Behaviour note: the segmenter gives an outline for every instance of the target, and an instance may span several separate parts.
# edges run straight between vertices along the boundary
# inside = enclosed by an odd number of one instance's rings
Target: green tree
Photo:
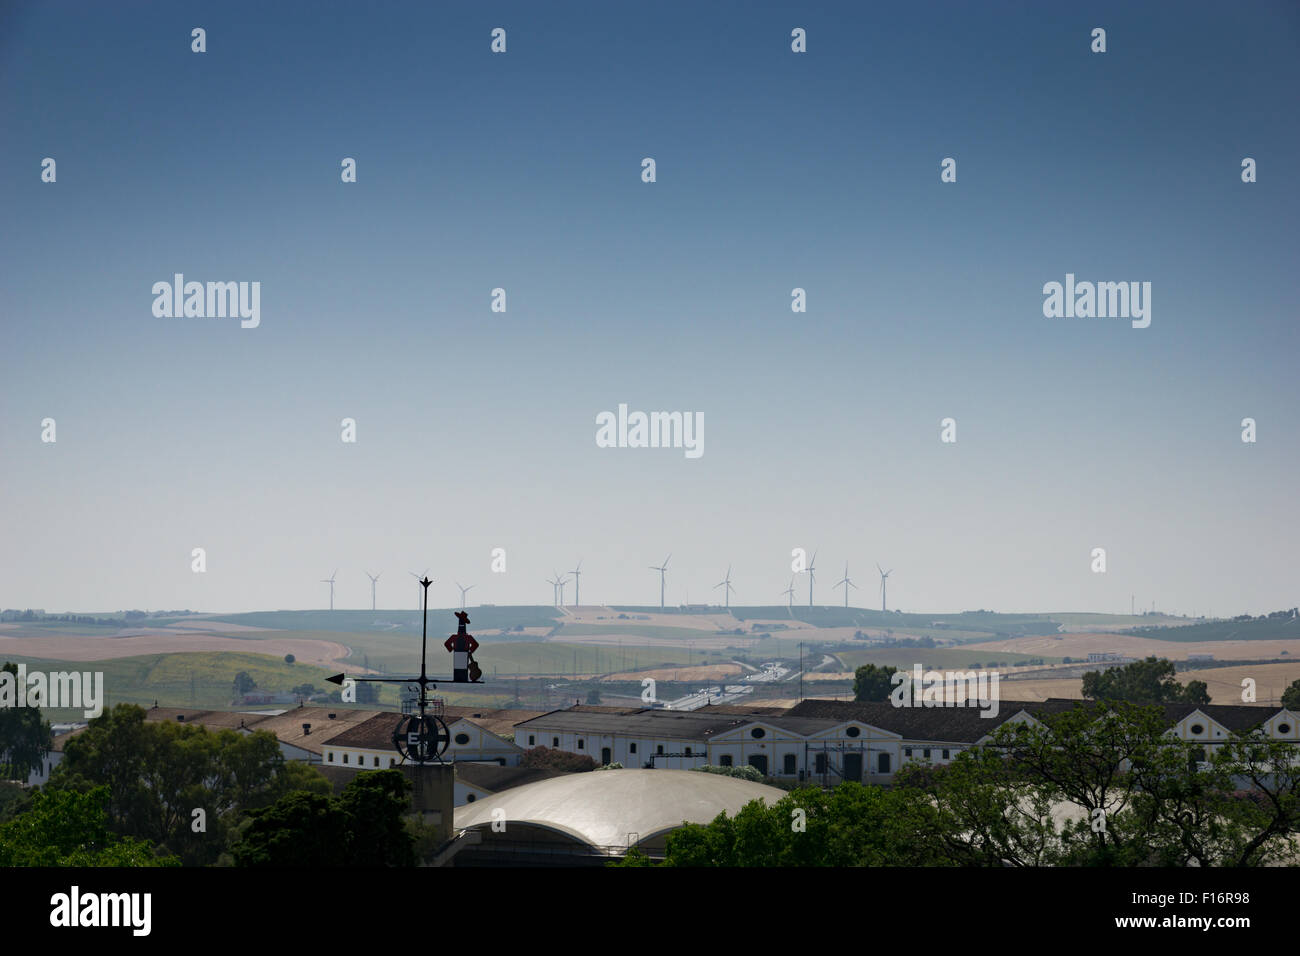
[[[350,818],[349,863],[358,866],[412,866],[415,862],[413,843],[402,818],[408,812],[412,783],[402,772],[394,769],[358,773],[346,786],[339,800],[340,807]]]
[[[944,822],[925,793],[918,790],[888,790],[846,781],[829,792],[813,786],[796,789],[770,806],[758,799],[744,806],[733,818],[722,813],[707,825],[687,824],[667,835],[664,865],[681,867],[722,866],[765,867],[808,866],[902,866],[949,865],[943,837],[956,840],[957,832],[938,833]],[[642,865],[638,859],[625,865]]]
[[[1211,697],[1208,691],[1208,686],[1206,682],[1198,680],[1188,681],[1184,687],[1180,699],[1184,701],[1200,705],[1211,703]]]
[[[1105,670],[1084,673],[1082,684],[1082,691],[1085,698],[1099,700],[1126,701],[1132,703],[1157,703],[1184,700],[1184,687],[1175,680],[1175,668],[1173,662],[1152,656],[1143,660]]]
[[[854,699],[858,701],[881,702],[888,700],[893,689],[892,678],[898,669],[891,666],[878,667],[869,663],[858,667],[855,672],[854,685]]]
[[[235,697],[241,697],[253,691],[257,687],[256,682],[252,676],[246,671],[239,671],[233,681],[233,689]]]
[[[293,792],[286,795],[270,806],[250,813],[251,823],[243,830],[242,838],[231,848],[236,865],[247,867],[322,867],[343,865],[346,861],[348,816],[339,808],[337,800],[325,795],[303,792]]]
[[[896,790],[915,786],[931,799],[943,822],[937,829],[949,857],[960,865],[1216,866],[1300,863],[1291,835],[1300,830],[1300,757],[1292,745],[1250,733],[1238,735],[1211,749],[1207,761],[1192,760],[1197,746],[1170,736],[1161,708],[1104,701],[1022,723],[1003,723],[985,746],[961,752],[946,768],[908,769],[896,777]]]
[[[51,729],[49,723],[42,719],[40,708],[25,706],[0,707],[0,777],[25,782],[33,769],[40,768],[52,745]],[[16,685],[18,670],[16,665],[6,662],[0,671],[9,673]]]
[[[178,865],[179,861],[173,856],[156,856],[147,842],[117,836],[109,830],[107,813],[108,789],[101,787],[82,793],[67,791],[37,792],[28,808],[17,818],[0,826],[0,867],[27,866],[159,866]]]
[[[386,770],[358,773],[338,798],[316,793],[296,791],[284,795],[272,805],[249,813],[251,821],[243,827],[240,838],[232,847],[233,859],[238,866],[261,867],[399,866],[415,865],[417,828],[408,827],[404,817],[407,812],[410,783],[400,771]]]
[[[296,762],[286,762],[275,737],[265,731],[242,735],[228,729],[213,733],[196,724],[146,721],[144,709],[123,703],[93,721],[87,729],[66,742],[63,761],[51,776],[48,788],[85,792],[100,786],[107,787],[109,824],[120,835],[142,839],[178,855],[187,866],[215,863],[245,813],[272,803],[293,788],[328,794],[330,785],[318,771]],[[204,827],[195,833],[196,810],[203,810]]]
[[[1282,706],[1294,712],[1300,713],[1300,678],[1288,686],[1286,690],[1282,693],[1281,702]]]

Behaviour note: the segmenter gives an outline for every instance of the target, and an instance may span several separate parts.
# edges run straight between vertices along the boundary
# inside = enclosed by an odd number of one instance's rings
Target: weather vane
[[[357,677],[352,680],[383,683],[418,684],[420,689],[417,701],[418,713],[402,715],[391,739],[404,761],[409,760],[418,765],[440,762],[450,740],[449,730],[442,718],[442,701],[428,697],[428,690],[439,682],[466,683],[482,683],[481,670],[472,655],[480,645],[468,631],[469,615],[463,611],[455,612],[458,622],[457,633],[449,637],[443,646],[453,655],[453,677],[428,676],[426,667],[427,642],[428,588],[433,582],[426,576],[419,582],[424,589],[421,667],[419,677]],[[347,677],[341,673],[326,679],[341,686]]]

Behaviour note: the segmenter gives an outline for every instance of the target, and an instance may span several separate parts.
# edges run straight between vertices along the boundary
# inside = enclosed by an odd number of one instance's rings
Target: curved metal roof
[[[781,789],[720,774],[670,769],[623,769],[574,773],[506,790],[455,810],[455,829],[483,828],[490,831],[494,809],[504,810],[507,830],[512,822],[558,831],[593,846],[625,846],[630,833],[643,841],[688,822],[706,824],[722,812],[733,814],[755,798],[773,804],[787,794]]]

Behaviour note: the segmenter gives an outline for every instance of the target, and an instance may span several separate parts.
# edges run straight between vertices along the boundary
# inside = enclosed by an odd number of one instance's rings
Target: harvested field
[[[603,677],[603,681],[619,682],[637,681],[648,677],[657,681],[672,682],[678,681],[691,683],[698,682],[713,682],[732,679],[745,673],[742,668],[734,664],[671,667],[614,674]]]
[[[1241,641],[1174,642],[1157,640],[1151,637],[1113,634],[1062,634],[1059,640],[1050,636],[1035,636],[965,644],[964,649],[978,651],[1005,651],[1052,657],[1086,658],[1089,653],[1115,653],[1136,658],[1154,656],[1176,660],[1186,660],[1190,654],[1209,653],[1222,660],[1265,659],[1293,656],[1300,660],[1300,639]]]
[[[1201,668],[1179,672],[1175,678],[1184,685],[1193,680],[1205,681],[1213,704],[1242,704],[1242,680],[1249,677],[1255,681],[1256,703],[1279,704],[1282,692],[1293,682],[1300,679],[1300,661],[1283,663],[1244,665],[1216,668]],[[1003,699],[1034,701],[1043,700],[1051,697],[1081,699],[1081,678],[1050,678],[1000,682],[1000,694]]]
[[[339,642],[301,638],[267,638],[251,644],[249,640],[197,632],[186,634],[157,628],[158,632],[120,637],[107,635],[95,638],[74,635],[50,634],[39,636],[20,636],[0,635],[0,654],[59,661],[91,661],[183,652],[215,652],[254,653],[280,657],[292,653],[300,663],[312,666],[335,667],[349,655],[349,648]]]

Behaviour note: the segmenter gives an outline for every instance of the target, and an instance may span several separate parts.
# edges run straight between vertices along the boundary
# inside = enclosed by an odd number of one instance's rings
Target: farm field
[[[919,662],[929,668],[969,668],[978,663],[988,668],[995,662],[1004,662],[1013,666],[1041,656],[1047,663],[1055,663],[1059,658],[1049,657],[1043,654],[1016,653],[1008,651],[990,651],[991,645],[980,645],[980,649],[973,649],[969,646],[925,648],[921,647],[856,649],[833,652],[851,672],[866,663],[909,669]]]
[[[290,653],[305,665],[331,667],[348,655],[347,645],[313,635],[299,635],[288,632],[266,632],[262,635],[236,637],[200,631],[176,632],[161,627],[142,634],[137,628],[124,636],[118,636],[117,630],[90,635],[51,630],[40,634],[8,630],[0,633],[0,658],[23,657],[67,661],[101,661],[145,655],[184,652],[251,652],[281,658]]]
[[[1285,656],[1294,656],[1300,659],[1300,638],[1285,640],[1174,642],[1149,637],[1124,634],[1089,634],[1076,633],[1051,636],[1027,637],[976,643],[965,647],[985,654],[1011,652],[1058,659],[1063,656],[1086,659],[1087,654],[1109,652],[1139,658],[1153,655],[1174,660],[1186,660],[1189,654],[1209,653],[1220,659],[1234,660],[1253,659],[1272,659]]]
[[[1242,679],[1251,678],[1256,682],[1256,703],[1279,704],[1282,692],[1293,682],[1300,679],[1300,660],[1296,662],[1244,665],[1216,668],[1202,668],[1177,672],[1176,679],[1184,685],[1193,680],[1205,681],[1213,704],[1242,704]],[[1003,699],[1035,701],[1053,697],[1082,699],[1081,678],[1050,678],[1004,681],[999,685]]]
[[[699,682],[730,681],[749,673],[736,664],[719,664],[715,665],[670,667],[612,674],[601,679],[611,682],[638,681],[648,677],[657,681],[694,683]]]

